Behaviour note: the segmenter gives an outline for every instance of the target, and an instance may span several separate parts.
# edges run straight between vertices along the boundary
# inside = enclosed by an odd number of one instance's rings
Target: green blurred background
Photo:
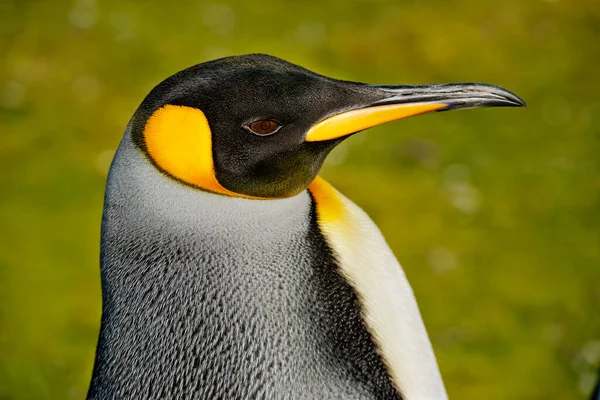
[[[600,5],[597,0],[506,0],[487,3],[479,0],[345,1],[156,1],[132,2],[112,0],[48,1],[0,0],[0,399],[83,399],[90,377],[100,317],[99,233],[104,187],[109,163],[130,116],[150,89],[161,80],[184,67],[221,56],[253,52],[270,53],[333,77],[376,83],[435,83],[465,81],[489,82],[511,89],[528,101],[528,109],[493,109],[434,114],[389,124],[355,136],[333,152],[322,174],[374,217],[402,264],[415,290],[451,399],[583,399],[592,387],[594,365],[600,362]]]

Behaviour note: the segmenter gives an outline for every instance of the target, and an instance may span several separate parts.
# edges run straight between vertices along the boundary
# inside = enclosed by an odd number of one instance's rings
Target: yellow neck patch
[[[334,223],[340,220],[344,216],[345,208],[342,200],[335,189],[321,177],[317,176],[308,188],[309,191],[312,195],[316,204],[317,217],[321,223]]]
[[[258,198],[229,191],[220,184],[216,178],[212,153],[212,137],[210,127],[204,113],[198,109],[183,106],[165,105],[154,112],[148,120],[144,129],[144,138],[148,153],[153,160],[160,168],[173,177],[186,183],[208,191],[229,196],[252,198]]]

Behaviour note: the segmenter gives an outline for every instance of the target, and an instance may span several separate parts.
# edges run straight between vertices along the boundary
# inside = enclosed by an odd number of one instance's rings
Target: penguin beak
[[[422,85],[412,86],[403,85],[395,86],[368,86],[381,94],[381,99],[365,107],[343,112],[329,117],[314,125],[308,132],[305,140],[309,142],[323,141],[337,139],[380,124],[416,115],[437,111],[444,111],[462,109],[492,107],[523,107],[527,104],[516,95],[502,88],[492,85],[476,83],[460,83],[456,84]]]

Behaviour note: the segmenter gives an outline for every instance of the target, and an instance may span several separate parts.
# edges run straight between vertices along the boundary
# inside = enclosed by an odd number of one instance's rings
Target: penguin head
[[[133,140],[159,170],[181,183],[203,190],[230,196],[264,199],[291,197],[305,190],[315,178],[329,152],[344,139],[357,132],[386,122],[429,112],[465,108],[500,106],[525,106],[518,96],[496,86],[473,83],[441,85],[398,86],[377,86],[328,78],[269,55],[254,54],[220,59],[193,66],[168,78],[153,89],[138,108],[131,122]]]

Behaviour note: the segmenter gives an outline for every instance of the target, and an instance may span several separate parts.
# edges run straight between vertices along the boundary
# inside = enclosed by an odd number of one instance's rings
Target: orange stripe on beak
[[[443,109],[449,105],[442,103],[405,103],[401,104],[393,104],[369,107],[341,113],[328,118],[314,125],[308,132],[305,140],[309,142],[322,141],[340,138],[365,129],[392,121]]]

